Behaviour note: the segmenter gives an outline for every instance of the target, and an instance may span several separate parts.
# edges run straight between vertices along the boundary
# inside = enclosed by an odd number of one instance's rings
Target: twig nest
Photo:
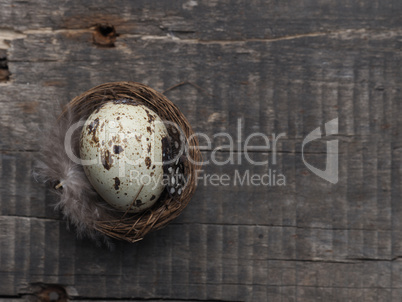
[[[72,100],[46,134],[47,140],[43,144],[43,149],[34,174],[38,179],[51,185],[51,189],[59,195],[59,200],[56,206],[77,229],[79,235],[87,235],[95,239],[111,237],[132,242],[140,240],[149,232],[161,228],[178,216],[187,205],[195,191],[196,183],[196,172],[200,167],[201,156],[198,146],[198,142],[187,120],[177,107],[162,94],[143,84],[132,82],[114,82],[100,85],[91,89]]]

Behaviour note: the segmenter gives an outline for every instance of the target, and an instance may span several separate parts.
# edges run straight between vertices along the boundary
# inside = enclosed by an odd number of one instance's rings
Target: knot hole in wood
[[[5,82],[9,80],[10,78],[10,73],[8,67],[8,61],[6,56],[0,56],[0,82]]]
[[[66,291],[62,286],[56,285],[44,285],[41,290],[37,295],[39,301],[42,302],[67,302],[68,300],[68,296]]]
[[[116,31],[115,27],[113,25],[107,24],[97,24],[93,33],[93,43],[98,46],[105,47],[115,47],[114,42],[115,44],[116,39],[119,35]]]

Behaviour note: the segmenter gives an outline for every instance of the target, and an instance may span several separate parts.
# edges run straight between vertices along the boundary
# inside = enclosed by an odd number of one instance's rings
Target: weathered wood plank
[[[270,238],[268,253],[275,258],[286,259],[331,259],[338,260],[354,258],[390,259],[400,255],[396,251],[392,254],[392,236],[400,233],[391,228],[392,217],[388,206],[384,215],[377,214],[366,223],[363,219],[377,212],[377,206],[366,205],[362,208],[356,208],[354,215],[350,214],[342,225],[331,217],[336,211],[337,201],[343,198],[348,198],[346,194],[331,193],[332,198],[325,197],[331,185],[316,179],[316,175],[305,175],[301,183],[292,184],[288,179],[297,178],[281,164],[294,161],[301,162],[294,159],[301,154],[281,153],[278,157],[277,171],[282,171],[289,181],[288,186],[240,185],[248,170],[250,175],[262,175],[269,172],[266,166],[258,167],[245,163],[240,166],[219,166],[207,165],[199,176],[199,187],[196,195],[188,207],[176,223],[185,224],[209,224],[241,226],[251,226],[256,225],[272,227],[275,231],[266,237]],[[45,194],[45,188],[35,183],[28,171],[23,177],[7,167],[14,167],[17,163],[31,168],[36,152],[24,153],[2,155],[2,171],[5,179],[11,184],[4,187],[0,204],[4,215],[13,216],[31,216],[40,218],[59,219],[59,215],[50,208],[55,196]],[[229,181],[227,186],[218,186],[207,177],[214,174],[220,176],[228,175]],[[300,176],[305,169],[300,162],[295,174]],[[258,152],[259,160],[268,155]],[[226,154],[219,154],[217,158],[221,160]],[[341,182],[338,187],[343,188],[347,184]],[[292,236],[297,236],[298,240],[288,239]],[[25,193],[24,188],[34,188]],[[204,158],[208,156],[209,152],[204,152]],[[351,200],[349,208],[355,205]],[[55,235],[55,241],[59,238]]]
[[[143,82],[161,91],[187,80],[198,86],[183,85],[166,93],[183,111],[197,131],[201,131],[211,137],[219,131],[225,130],[234,138],[243,141],[250,134],[257,131],[270,135],[284,132],[288,139],[301,139],[314,128],[339,115],[341,135],[374,136],[382,137],[397,133],[398,125],[390,115],[389,111],[398,98],[401,55],[391,51],[397,47],[395,42],[402,33],[391,32],[391,38],[387,38],[387,32],[380,34],[360,32],[327,35],[322,37],[310,37],[274,42],[252,42],[199,44],[183,41],[127,39],[124,44],[111,49],[100,49],[91,45],[89,35],[86,39],[69,38],[62,34],[32,35],[23,40],[15,40],[11,49],[9,67],[14,79],[13,85],[2,86],[1,107],[2,115],[0,123],[5,132],[1,140],[3,149],[38,149],[38,142],[34,134],[55,110],[59,102],[64,104],[77,95],[93,86],[104,82],[118,80],[134,80]],[[241,139],[237,137],[238,118],[243,118]],[[8,106],[10,100],[17,97],[17,106]],[[214,144],[227,143],[225,139],[217,137]],[[378,104],[384,99],[384,111]],[[366,106],[365,95],[371,105]],[[366,119],[369,115],[373,116],[369,123]],[[378,70],[370,75],[367,70]],[[337,56],[341,49],[343,57]],[[37,86],[32,94],[32,85]],[[365,39],[370,35],[370,43]]]
[[[127,34],[154,35],[165,36],[169,34],[179,37],[187,37],[208,40],[233,40],[274,38],[286,36],[338,30],[368,28],[399,28],[399,13],[402,8],[401,3],[397,1],[353,1],[343,0],[332,3],[324,0],[308,1],[293,1],[285,3],[277,1],[238,1],[234,3],[226,1],[172,1],[168,2],[152,1],[122,1],[117,5],[114,1],[90,2],[71,2],[65,3],[61,1],[49,2],[43,0],[36,2],[16,2],[9,0],[1,0],[2,12],[0,16],[0,23],[6,27],[18,30],[27,30],[48,28],[57,29],[85,29],[99,23],[108,23],[114,25],[123,36]]]
[[[329,298],[336,289],[352,292],[351,296],[361,295],[366,298],[368,293],[381,296],[393,289],[400,289],[402,285],[397,281],[402,262],[381,260],[363,261],[352,260],[346,261],[314,261],[292,260],[288,257],[281,258],[268,252],[270,242],[262,235],[275,232],[274,227],[199,225],[189,225],[173,224],[162,230],[154,233],[136,245],[117,243],[115,252],[97,248],[92,243],[84,241],[75,241],[71,233],[65,230],[65,223],[43,219],[1,216],[0,221],[0,229],[10,235],[1,237],[1,259],[10,266],[2,266],[2,274],[16,279],[11,281],[18,287],[11,286],[6,292],[6,284],[2,283],[1,290],[9,295],[18,295],[25,284],[40,282],[61,284],[71,287],[78,297],[105,298],[122,298],[127,297],[189,299],[194,296],[207,300],[215,299],[227,301],[248,300],[258,300],[259,295],[266,295],[275,299],[291,299],[302,298],[312,290]],[[41,238],[57,237],[73,246],[75,257],[64,258],[65,253],[58,246]],[[18,241],[20,246],[31,245],[31,251],[19,256],[18,262],[11,246],[10,237]],[[197,234],[201,237],[198,246],[205,251],[201,253],[192,252],[198,244],[191,242],[187,249],[178,238],[198,238]],[[21,266],[21,262],[35,262],[30,271]],[[73,279],[70,274],[71,270],[67,264],[75,267]],[[174,265],[187,260],[190,266]],[[31,236],[26,236],[29,229]]]
[[[400,15],[402,4],[397,1],[298,1],[293,3],[263,2],[170,1],[100,2],[15,2],[0,0],[0,21],[3,25],[0,31],[0,57],[6,59],[12,81],[0,83],[0,295],[5,300],[29,294],[27,289],[31,283],[55,283],[71,287],[74,298],[85,300],[139,299],[247,301],[399,301],[401,294],[402,217],[401,192],[402,158],[401,149],[402,133],[400,96],[402,73]],[[40,144],[38,138],[42,127],[62,104],[94,85],[115,80],[133,80],[142,82],[162,91],[183,82],[165,94],[180,107],[196,130],[210,136],[226,130],[236,142],[243,143],[250,133],[287,134],[278,141],[277,164],[272,164],[272,150],[250,153],[253,160],[270,159],[269,165],[255,166],[245,160],[244,148],[236,146],[235,159],[242,158],[242,162],[229,165],[204,165],[196,195],[186,210],[173,224],[151,235],[138,244],[117,243],[115,251],[108,251],[84,240],[77,240],[58,214],[51,210],[52,197],[31,179],[30,172]],[[330,139],[339,139],[339,183],[332,185],[319,178],[306,168],[301,156],[301,144],[308,133],[335,117],[339,117],[339,134]],[[236,172],[261,175],[272,169],[286,176],[286,187],[233,184]],[[98,23],[113,25],[119,34],[113,47],[100,47],[93,44],[92,35]],[[325,162],[325,139],[306,146],[307,162],[324,170]],[[203,183],[207,174],[229,175],[232,179],[228,186]],[[227,140],[217,137],[212,146],[204,146],[203,158],[211,160],[215,146],[228,144]],[[220,161],[227,159],[230,153],[218,151],[216,157]],[[5,36],[13,38],[11,42],[2,42]],[[242,135],[238,136],[238,118]]]

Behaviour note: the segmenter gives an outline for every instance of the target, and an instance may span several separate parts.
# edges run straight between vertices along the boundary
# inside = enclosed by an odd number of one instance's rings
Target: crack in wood
[[[12,30],[10,29],[0,29],[0,50],[2,49],[7,50],[10,46],[10,41],[17,39],[27,38],[27,35],[21,32]]]
[[[169,35],[164,36],[156,35],[132,35],[126,34],[125,37],[139,38],[143,40],[168,40],[175,41],[180,43],[199,44],[218,44],[223,46],[230,44],[242,44],[250,42],[258,42],[271,43],[275,42],[305,38],[329,36],[331,37],[343,39],[350,39],[349,35],[355,35],[362,36],[371,33],[376,33],[380,37],[386,33],[391,33],[396,36],[402,34],[402,30],[393,29],[391,30],[372,30],[362,28],[364,29],[349,29],[319,32],[308,33],[278,37],[241,39],[237,40],[212,40],[190,39],[182,39],[178,37]],[[390,38],[386,34],[384,38]]]

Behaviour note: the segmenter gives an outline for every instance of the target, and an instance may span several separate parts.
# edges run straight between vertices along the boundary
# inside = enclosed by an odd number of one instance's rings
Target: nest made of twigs
[[[187,159],[184,164],[187,183],[181,195],[173,198],[166,194],[162,194],[159,200],[150,208],[141,213],[132,214],[117,212],[111,212],[109,220],[99,220],[94,222],[94,228],[99,232],[113,238],[133,242],[140,240],[151,231],[159,229],[163,227],[178,216],[188,204],[195,191],[196,185],[196,171],[200,168],[201,154],[198,148],[198,142],[188,121],[178,108],[167,98],[162,94],[147,86],[136,82],[113,82],[100,85],[93,88],[74,98],[66,107],[62,114],[71,113],[75,119],[87,119],[93,111],[102,106],[105,102],[122,99],[134,100],[141,103],[156,112],[162,120],[168,121],[174,123],[182,130],[188,145],[188,158],[192,159],[191,161]]]

